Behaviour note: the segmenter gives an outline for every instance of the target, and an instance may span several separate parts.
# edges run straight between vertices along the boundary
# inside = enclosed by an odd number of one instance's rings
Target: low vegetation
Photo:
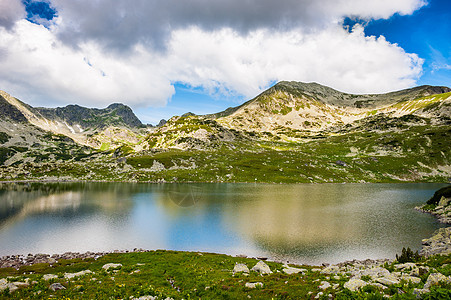
[[[2,298],[13,299],[131,299],[146,296],[156,296],[160,299],[236,299],[248,298],[255,299],[312,299],[316,297],[320,299],[382,299],[388,296],[398,299],[415,299],[414,290],[423,288],[430,274],[437,272],[448,277],[451,273],[451,256],[436,256],[421,260],[421,267],[428,270],[416,282],[401,281],[395,284],[384,286],[371,283],[374,276],[361,275],[366,285],[357,290],[349,289],[347,283],[351,278],[350,274],[340,273],[335,274],[326,268],[310,266],[291,266],[303,271],[290,275],[283,270],[288,267],[276,262],[266,262],[273,273],[264,275],[254,271],[233,273],[236,263],[244,264],[250,268],[257,264],[258,259],[238,257],[208,253],[168,251],[159,250],[148,252],[112,253],[98,258],[61,260],[52,264],[45,263],[19,267],[19,269],[5,268],[0,269],[0,282],[4,277],[4,282],[23,282],[28,284],[18,285],[18,289],[13,291],[6,287],[1,293]],[[427,293],[422,294],[423,299],[447,299],[451,294],[451,285],[445,281],[434,284]],[[385,265],[388,269],[401,270],[397,261]],[[254,288],[246,286],[246,283],[262,283]],[[120,264],[107,269],[103,266],[109,263]],[[62,289],[52,290],[52,285]],[[70,274],[81,272],[71,278]],[[411,271],[403,269],[406,274]]]

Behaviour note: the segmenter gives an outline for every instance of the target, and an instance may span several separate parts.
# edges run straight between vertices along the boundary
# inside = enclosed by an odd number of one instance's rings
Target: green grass
[[[332,284],[339,284],[337,289],[328,288],[323,294],[330,294],[336,299],[382,299],[384,291],[369,286],[358,292],[352,292],[343,288],[346,278],[326,278],[324,274],[311,271],[312,266],[296,266],[307,269],[306,275],[300,274],[288,275],[282,272],[283,267],[280,263],[266,262],[274,273],[262,276],[252,270],[248,276],[241,274],[232,274],[235,263],[245,263],[250,269],[257,263],[257,259],[234,257],[220,254],[156,250],[148,252],[114,253],[95,259],[85,259],[61,260],[54,264],[38,264],[22,267],[17,270],[13,268],[0,268],[0,278],[12,277],[8,281],[22,281],[28,278],[35,283],[10,293],[6,290],[0,295],[1,299],[47,299],[51,298],[64,299],[127,299],[146,295],[157,296],[161,299],[168,297],[175,299],[241,299],[249,296],[253,299],[312,299],[320,291],[318,287],[321,281],[326,280]],[[384,293],[394,294],[396,299],[412,299],[413,288],[420,285],[402,284],[390,287]],[[441,270],[448,270],[447,264],[451,259],[450,255],[442,257],[436,256],[429,259],[424,263]],[[427,297],[449,293],[449,284],[433,288]],[[88,269],[94,273],[68,280],[64,278],[64,273],[74,273]],[[101,266],[108,263],[119,263],[123,266],[114,270],[104,271]],[[263,282],[263,287],[252,289],[244,287],[246,282]],[[60,283],[67,289],[56,291],[49,290],[49,285],[56,282]],[[45,274],[56,274],[59,278],[46,281],[41,277]]]

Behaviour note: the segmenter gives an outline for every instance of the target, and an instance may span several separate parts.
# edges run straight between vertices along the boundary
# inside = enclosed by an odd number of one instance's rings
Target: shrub
[[[399,257],[397,253],[396,255],[396,259],[399,263],[414,262],[418,261],[420,260],[420,256],[416,250],[415,254],[409,247],[407,249],[403,247],[401,255]]]

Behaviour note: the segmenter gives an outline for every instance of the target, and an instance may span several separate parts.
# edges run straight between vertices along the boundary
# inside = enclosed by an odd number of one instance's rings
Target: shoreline
[[[13,254],[0,256],[0,268],[11,267],[18,267],[32,265],[36,263],[49,263],[51,264],[60,259],[78,259],[102,257],[108,254],[150,252],[163,250],[164,251],[169,251],[185,253],[211,253],[209,252],[184,250],[162,249],[148,249],[136,248],[132,250],[127,249],[117,250],[96,251],[74,252],[69,251],[62,253],[55,253],[51,254],[45,253]],[[433,232],[432,236],[422,239],[422,246],[418,251],[421,255],[429,253],[438,254],[436,246],[442,242],[442,238],[435,238],[440,231],[444,239],[448,233],[443,233],[449,231],[451,237],[451,217],[443,218],[440,214],[430,210],[422,209],[426,204],[412,208],[415,210],[433,215],[439,223],[445,224],[447,227],[440,228]],[[118,181],[89,181],[79,180],[75,181],[61,180],[39,181],[33,180],[26,180],[22,181],[0,181],[0,184],[4,183],[8,184],[23,183],[114,183],[156,183],[161,184],[162,182],[140,182]],[[396,260],[392,258],[382,258],[352,259],[333,263],[321,262],[317,264],[313,264],[298,262],[289,262],[298,264],[316,266],[343,265],[348,263],[379,262],[392,262]],[[249,256],[242,254],[237,255],[224,253],[216,253],[214,254],[225,255],[232,257],[241,257],[259,259],[280,263],[285,262],[269,257],[262,258]],[[293,184],[346,184],[344,183],[290,183]],[[411,182],[399,183],[379,183],[382,184],[419,184]],[[444,245],[449,245],[449,253],[451,253],[451,241],[447,241]],[[449,204],[445,212],[451,214],[451,206]],[[213,183],[217,184],[222,182],[191,182],[194,183]],[[180,183],[182,184],[187,182],[163,182],[165,183]],[[239,184],[253,184],[250,182],[236,183]],[[259,182],[259,184],[276,184],[274,183],[263,183]],[[363,184],[361,183],[346,183],[349,184]],[[443,210],[441,205],[437,207]],[[440,185],[446,183],[436,183]],[[448,200],[451,204],[451,199]]]

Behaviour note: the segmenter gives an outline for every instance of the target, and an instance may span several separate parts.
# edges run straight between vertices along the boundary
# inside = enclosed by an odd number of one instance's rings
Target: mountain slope
[[[229,128],[259,132],[269,132],[273,134],[279,134],[291,130],[317,132],[339,125],[348,124],[371,115],[379,113],[387,113],[399,116],[412,113],[416,110],[437,102],[450,102],[451,89],[444,87],[422,86],[410,89],[384,94],[356,95],[343,93],[327,87],[314,83],[286,82],[280,82],[253,99],[236,108],[231,108],[221,113],[205,116],[209,118],[214,118],[223,126]],[[437,94],[447,96],[433,97]],[[416,101],[417,105],[413,105],[412,101]]]
[[[316,84],[282,82],[242,105],[216,114],[201,116],[190,114],[173,117],[160,127],[143,129],[132,128],[123,121],[131,111],[117,112],[124,107],[115,104],[101,111],[72,106],[56,109],[34,108],[4,93],[0,101],[3,114],[0,123],[0,180],[11,179],[118,180],[125,181],[230,182],[445,182],[451,179],[451,148],[447,145],[451,139],[451,92],[449,88],[424,86],[381,95],[350,95]],[[77,125],[84,131],[73,133]],[[83,128],[85,120],[91,127]]]
[[[129,107],[118,103],[112,104],[105,109],[87,108],[76,105],[69,105],[65,107],[51,108],[33,107],[24,103],[4,92],[0,90],[0,113],[7,118],[16,121],[27,122],[45,131],[49,131],[55,134],[60,134],[69,137],[81,145],[85,145],[96,148],[119,146],[124,143],[137,144],[142,136],[138,130],[144,126]]]

